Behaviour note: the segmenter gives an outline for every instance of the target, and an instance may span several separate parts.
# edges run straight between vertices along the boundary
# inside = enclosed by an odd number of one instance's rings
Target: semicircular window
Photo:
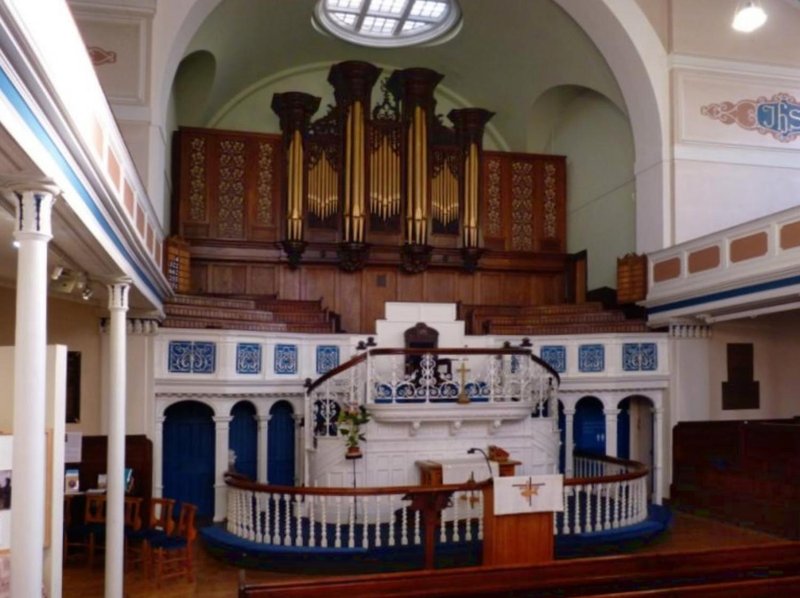
[[[318,0],[314,15],[316,23],[335,36],[355,44],[376,47],[397,47],[444,41],[451,38],[457,32],[461,22],[461,13],[456,0]]]

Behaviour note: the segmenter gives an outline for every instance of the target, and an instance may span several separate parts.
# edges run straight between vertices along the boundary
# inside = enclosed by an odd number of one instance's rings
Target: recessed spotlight
[[[58,280],[61,276],[63,272],[63,267],[59,266],[55,266],[52,271],[51,274],[51,279],[54,280]]]
[[[93,296],[93,292],[92,289],[87,287],[83,291],[81,295],[82,299],[88,301]]]
[[[21,246],[20,245],[19,241],[15,240],[12,242],[12,246],[16,249],[17,249]]]
[[[757,0],[746,0],[738,5],[732,25],[734,30],[747,33],[754,31],[763,25],[767,19],[767,15]]]

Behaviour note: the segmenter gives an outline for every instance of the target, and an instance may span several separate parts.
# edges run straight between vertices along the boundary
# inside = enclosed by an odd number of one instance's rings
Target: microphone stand
[[[488,455],[485,451],[479,448],[474,447],[467,450],[467,454],[474,454],[478,452],[482,454],[485,460],[487,467],[489,471],[489,479],[492,480],[494,476],[493,477],[493,473]]]

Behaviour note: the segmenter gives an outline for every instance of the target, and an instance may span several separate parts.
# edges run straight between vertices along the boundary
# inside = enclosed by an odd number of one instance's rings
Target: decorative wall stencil
[[[262,353],[260,344],[256,343],[237,343],[236,369],[238,374],[259,374],[261,371]]]
[[[98,46],[89,46],[87,48],[91,61],[94,66],[100,66],[106,64],[112,64],[117,62],[117,52],[110,50],[106,50]]]
[[[260,142],[258,148],[258,171],[257,192],[256,219],[258,223],[268,225],[272,224],[273,163],[273,145],[267,142]]]
[[[171,373],[189,373],[210,374],[215,372],[215,360],[216,350],[215,343],[211,342],[170,341],[168,349],[168,371]]]
[[[500,180],[501,162],[497,159],[488,159],[487,168],[487,195],[488,199],[487,222],[487,236],[500,236],[501,232],[501,191]]]
[[[561,345],[554,345],[550,346],[542,346],[540,350],[540,358],[553,368],[557,373],[562,373],[566,371],[566,347]]]
[[[656,371],[658,366],[657,353],[657,345],[654,343],[624,343],[622,347],[622,362],[624,371]]]
[[[205,221],[206,217],[205,166],[205,154],[206,150],[205,139],[201,137],[196,137],[191,139],[190,144],[189,167],[189,220],[200,222]]]
[[[701,114],[728,125],[735,124],[746,130],[754,130],[764,135],[770,135],[777,140],[784,143],[793,142],[800,134],[800,102],[789,93],[778,93],[769,98],[761,96],[754,100],[747,99],[736,102],[728,101],[701,106]]]
[[[512,163],[512,186],[511,190],[513,219],[512,226],[512,250],[533,251],[533,229],[532,225],[533,213],[533,163],[516,161]]]
[[[605,369],[604,360],[604,346],[600,344],[593,344],[589,345],[579,345],[579,372],[601,372]]]
[[[545,238],[555,238],[557,229],[556,226],[557,219],[556,196],[556,166],[552,163],[546,163],[544,167],[544,213],[543,232]]]
[[[298,368],[297,349],[297,345],[287,345],[279,344],[275,346],[274,370],[276,374],[291,375],[296,374]]]
[[[324,374],[333,369],[339,365],[339,346],[333,346],[321,345],[317,347],[316,354],[316,370],[318,374]]]
[[[227,238],[240,238],[244,236],[244,204],[245,142],[236,140],[222,140],[219,146],[219,174],[218,197],[218,230],[219,236]]]

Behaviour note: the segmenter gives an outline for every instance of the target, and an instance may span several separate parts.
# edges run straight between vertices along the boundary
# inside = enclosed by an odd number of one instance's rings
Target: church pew
[[[351,598],[366,596],[496,596],[526,596],[533,592],[563,596],[590,596],[595,595],[646,596],[645,591],[669,590],[673,593],[653,595],[679,595],[676,589],[697,587],[709,591],[686,595],[726,595],[710,593],[718,586],[733,595],[764,595],[731,592],[730,587],[741,585],[746,590],[750,581],[763,581],[767,588],[780,587],[784,579],[795,581],[800,572],[800,543],[779,543],[765,546],[671,553],[603,557],[559,561],[534,565],[491,567],[477,567],[339,577],[248,585],[242,581],[239,592],[240,598],[347,596]]]

